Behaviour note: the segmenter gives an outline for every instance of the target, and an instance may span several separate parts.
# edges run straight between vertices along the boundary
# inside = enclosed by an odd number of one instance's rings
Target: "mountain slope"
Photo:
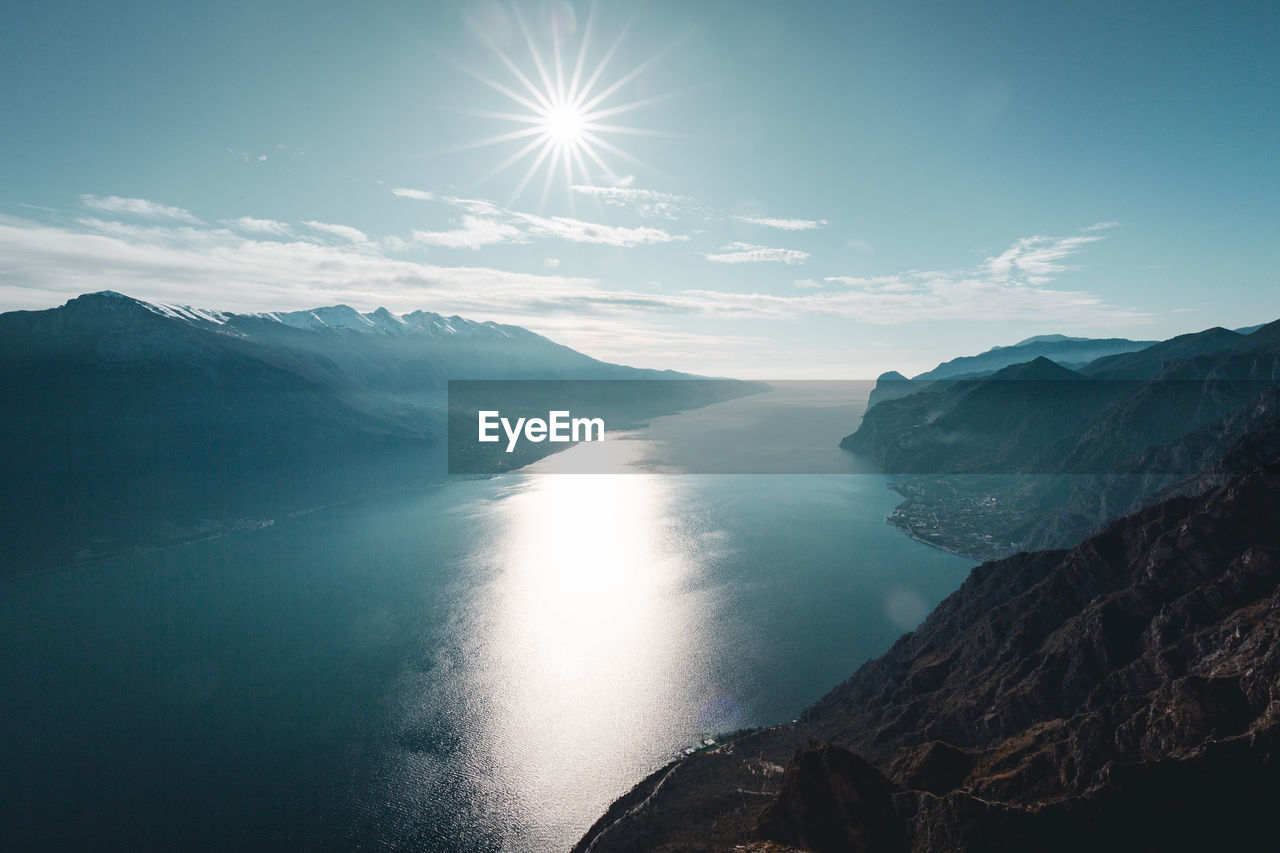
[[[1269,409],[1266,400],[1280,379],[1280,324],[1271,323],[1246,336],[1218,328],[1179,337],[1133,353],[1104,357],[1075,373],[1041,358],[979,379],[940,382],[868,410],[857,431],[840,442],[844,448],[869,457],[882,471],[927,476],[900,480],[893,486],[907,498],[891,519],[921,540],[985,560],[1027,548],[1069,546],[1109,519],[1144,504],[1229,451],[1236,440]]]
[[[451,378],[677,378],[681,375],[601,363],[524,329],[418,312],[398,317],[383,309],[365,315],[343,306],[282,314],[238,315],[144,302],[106,291],[74,298],[59,308],[0,314],[0,576],[267,523],[274,516],[379,491],[410,487],[444,476],[445,384]]]
[[[1270,850],[1273,843],[1268,804],[1279,793],[1280,689],[1280,462],[1273,460],[1194,499],[1178,497],[1126,518],[1070,550],[1023,554],[981,566],[915,630],[809,709],[794,723],[741,736],[715,751],[681,759],[643,782],[587,833],[579,850],[686,849],[973,851],[1036,850]]]
[[[1097,379],[1148,379],[1156,377],[1172,362],[1190,359],[1203,355],[1228,351],[1247,341],[1251,337],[1218,327],[1195,333],[1181,335],[1158,343],[1139,352],[1110,355],[1095,360],[1080,371],[1085,375]]]

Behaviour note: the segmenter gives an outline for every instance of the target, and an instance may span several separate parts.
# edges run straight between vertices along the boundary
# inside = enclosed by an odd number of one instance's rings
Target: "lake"
[[[0,847],[15,849],[225,850],[229,849],[550,851],[567,849],[618,795],[699,739],[740,728],[789,720],[911,627],[964,579],[973,562],[917,543],[884,522],[897,501],[881,475],[865,474],[835,444],[856,426],[863,403],[816,384],[787,388],[658,420],[618,441],[581,445],[516,474],[451,482],[412,494],[282,518],[265,529],[0,583]],[[801,470],[815,473],[681,474],[681,458],[754,453],[752,471]],[[583,453],[612,453],[610,473],[564,474]],[[778,406],[791,418],[791,439],[776,433]]]

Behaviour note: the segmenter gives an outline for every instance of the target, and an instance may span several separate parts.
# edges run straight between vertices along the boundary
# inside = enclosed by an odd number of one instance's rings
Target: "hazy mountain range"
[[[895,393],[905,385],[907,392],[871,406],[857,429],[841,446],[871,458],[885,472],[911,475],[894,486],[909,499],[895,514],[893,521],[924,541],[981,558],[1001,556],[1026,547],[1062,547],[1099,528],[1102,523],[1157,497],[1222,459],[1248,432],[1277,418],[1275,387],[1280,378],[1280,321],[1240,332],[1217,328],[1177,337],[1129,352],[1105,355],[1074,371],[1042,356],[978,378],[935,381],[922,386],[898,382]]]
[[[272,517],[390,489],[415,487],[443,476],[446,390],[449,379],[668,379],[683,375],[603,363],[522,328],[417,311],[399,316],[383,309],[364,314],[342,305],[288,313],[232,314],[146,302],[112,292],[82,295],[55,309],[0,314],[0,520],[0,575],[29,571],[137,547],[147,547],[268,523]]]

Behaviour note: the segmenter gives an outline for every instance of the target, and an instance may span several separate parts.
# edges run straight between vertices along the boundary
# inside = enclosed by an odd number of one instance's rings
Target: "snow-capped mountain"
[[[233,328],[244,320],[260,319],[277,322],[287,327],[308,331],[389,335],[426,335],[438,337],[505,339],[546,339],[522,327],[488,321],[480,322],[454,315],[448,316],[421,310],[398,314],[382,306],[370,312],[361,312],[345,304],[284,312],[231,313],[168,303],[143,301],[112,291],[104,291],[90,296],[130,300],[159,315],[189,321]]]
[[[522,328],[417,311],[399,316],[383,308],[364,314],[344,305],[281,313],[237,314],[139,300],[109,291],[82,295],[53,310],[0,313],[0,576],[155,541],[157,528],[189,531],[211,519],[263,518],[283,511],[343,500],[378,489],[408,487],[443,475],[446,384],[451,379],[620,379],[675,378],[680,375],[601,362]]]

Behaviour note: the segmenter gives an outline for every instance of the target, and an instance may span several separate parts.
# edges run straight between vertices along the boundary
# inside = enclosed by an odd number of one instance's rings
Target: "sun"
[[[594,4],[579,38],[569,4],[560,5],[568,14],[553,14],[546,29],[550,38],[541,47],[520,11],[513,6],[504,14],[522,37],[532,68],[522,68],[489,34],[491,26],[469,22],[474,33],[499,60],[512,80],[508,84],[461,64],[453,63],[516,106],[522,111],[466,110],[471,114],[517,124],[521,127],[461,147],[465,149],[510,143],[515,149],[480,180],[485,183],[518,164],[527,163],[510,200],[520,197],[539,174],[543,176],[540,207],[544,209],[557,173],[563,177],[571,210],[574,202],[573,185],[619,180],[610,160],[651,168],[609,140],[608,136],[629,135],[671,136],[666,133],[613,123],[615,117],[672,97],[674,93],[648,97],[623,103],[612,103],[629,83],[660,59],[670,46],[638,65],[613,76],[609,71],[626,33],[625,29],[590,69],[587,62],[596,10]],[[577,37],[576,56],[566,56],[566,43]]]
[[[542,120],[540,126],[547,137],[562,146],[577,146],[584,141],[584,116],[574,103],[556,103],[551,108],[542,111],[540,115]]]

